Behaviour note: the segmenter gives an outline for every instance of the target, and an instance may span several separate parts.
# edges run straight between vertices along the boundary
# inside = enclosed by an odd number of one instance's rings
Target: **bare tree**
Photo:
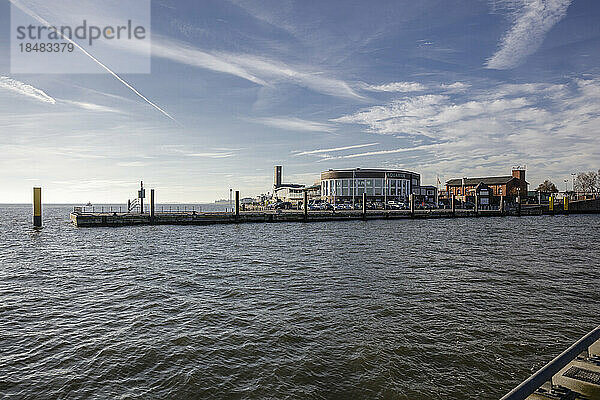
[[[574,189],[578,192],[591,193],[595,193],[598,189],[599,180],[598,179],[598,172],[591,171],[589,172],[583,172],[578,174],[575,180],[575,185]]]
[[[543,192],[556,193],[559,191],[558,190],[554,183],[553,183],[549,180],[545,180],[544,182],[540,184],[536,190],[536,191]]]

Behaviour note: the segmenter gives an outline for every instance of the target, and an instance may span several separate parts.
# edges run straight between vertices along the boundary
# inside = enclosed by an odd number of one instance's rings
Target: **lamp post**
[[[568,190],[568,179],[566,179],[564,180],[565,186],[565,196]]]
[[[232,201],[232,188],[230,188],[229,191],[229,204],[231,209],[233,210]]]
[[[385,172],[384,187],[384,210],[387,210],[387,201],[388,183],[387,172]]]
[[[572,191],[575,192],[574,185],[576,174],[577,173],[571,173],[572,179]]]
[[[355,171],[353,168],[352,173],[352,205],[353,211],[355,208],[355,202],[356,188]]]

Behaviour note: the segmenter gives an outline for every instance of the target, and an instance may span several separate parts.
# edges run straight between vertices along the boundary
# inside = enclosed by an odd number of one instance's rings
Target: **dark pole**
[[[453,193],[451,199],[451,204],[452,216],[455,216],[455,196]]]
[[[153,225],[154,222],[155,214],[155,191],[156,190],[152,189],[150,191],[150,221]]]
[[[517,211],[519,218],[521,215],[521,191],[519,187],[518,191],[517,202]]]
[[[478,216],[479,214],[479,196],[477,192],[477,189],[475,189],[475,198],[474,196],[475,202],[475,208],[474,206],[475,215]]]
[[[236,190],[235,193],[235,212],[236,222],[239,218],[240,210],[239,191]]]
[[[500,197],[500,214],[503,215],[504,215],[504,197],[502,194]]]
[[[303,203],[304,217],[304,221],[307,221],[308,219],[308,194],[307,190],[304,190],[303,195]]]

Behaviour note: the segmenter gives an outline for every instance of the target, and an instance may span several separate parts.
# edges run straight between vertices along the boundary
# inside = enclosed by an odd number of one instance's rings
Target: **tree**
[[[543,192],[556,193],[559,191],[558,190],[554,183],[553,183],[549,180],[545,180],[544,182],[540,184],[536,190],[536,191]]]
[[[578,192],[589,193],[595,193],[598,189],[598,172],[591,171],[589,172],[583,172],[578,174],[575,180],[575,185],[574,189]]]

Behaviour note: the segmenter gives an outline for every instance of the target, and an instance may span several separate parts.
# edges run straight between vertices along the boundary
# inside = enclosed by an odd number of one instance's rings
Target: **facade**
[[[304,192],[307,192],[309,201],[320,198],[321,194],[321,187],[319,183],[308,187],[302,184],[283,183],[283,179],[282,166],[274,166],[274,173],[273,200],[278,201],[289,202],[296,206],[301,205],[304,200]]]
[[[421,186],[417,188],[413,191],[417,197],[417,201],[432,202],[437,202],[438,194],[438,190],[435,186],[431,185],[427,185],[425,186]]]
[[[363,192],[367,194],[367,198],[371,201],[383,201],[388,200],[407,201],[411,193],[418,194],[417,190],[420,186],[420,175],[416,173],[403,170],[369,169],[356,168],[352,169],[329,170],[321,173],[321,198],[331,203],[340,203],[356,201],[358,202],[362,201]]]
[[[490,202],[495,197],[505,196],[505,198],[514,200],[518,195],[527,196],[528,190],[528,184],[525,180],[525,168],[513,168],[511,176],[488,177],[472,178],[452,179],[446,182],[446,192],[449,199],[453,195],[458,199],[462,201],[474,201],[476,192],[480,196],[479,190],[483,189],[488,191],[487,195],[490,197]]]

